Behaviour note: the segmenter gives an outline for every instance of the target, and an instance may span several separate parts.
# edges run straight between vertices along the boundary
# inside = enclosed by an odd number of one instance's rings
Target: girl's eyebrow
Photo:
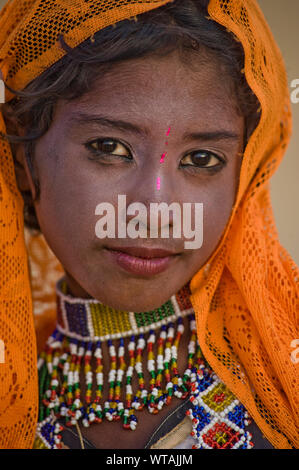
[[[183,137],[183,141],[200,140],[210,141],[221,140],[239,140],[241,136],[238,134],[232,131],[223,129],[224,130],[210,131],[206,132],[185,133]]]
[[[82,125],[88,125],[92,122],[104,127],[116,129],[122,131],[128,131],[132,133],[142,135],[142,136],[151,134],[147,128],[139,126],[127,121],[117,119],[117,120],[101,115],[95,115],[83,113],[76,113],[71,116],[69,120],[70,123],[76,123]],[[240,135],[230,130],[224,129],[212,131],[194,132],[190,133],[188,132],[184,134],[182,139],[183,141],[202,140],[208,141],[223,140],[236,140],[240,139]]]
[[[127,121],[119,120],[112,119],[105,116],[99,115],[92,115],[84,113],[75,113],[69,120],[70,123],[76,123],[82,125],[86,124],[87,126],[91,123],[95,123],[99,125],[99,126],[103,126],[108,128],[112,128],[123,131],[128,131],[132,133],[143,135],[149,135],[148,129],[136,125]]]

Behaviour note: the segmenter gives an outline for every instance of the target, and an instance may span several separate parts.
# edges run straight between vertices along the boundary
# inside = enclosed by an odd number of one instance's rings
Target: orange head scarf
[[[241,41],[245,54],[245,76],[249,85],[261,103],[261,118],[245,149],[236,201],[222,240],[209,261],[191,280],[191,299],[196,315],[199,343],[204,354],[213,369],[245,406],[270,442],[277,448],[299,447],[298,418],[299,403],[296,365],[291,359],[291,343],[296,337],[296,314],[299,310],[298,293],[299,271],[280,244],[274,224],[269,195],[269,179],[279,164],[290,138],[291,130],[290,101],[284,62],[262,13],[255,0],[210,0],[208,11],[211,18],[233,32],[237,40]],[[37,421],[38,397],[37,372],[37,350],[32,308],[34,297],[34,273],[29,272],[28,255],[24,236],[23,199],[17,187],[11,148],[6,140],[0,140],[0,316],[0,337],[5,343],[5,363],[0,364],[0,447],[5,448],[31,448]],[[102,28],[166,4],[170,0],[117,0],[10,0],[0,14],[0,66],[4,80],[10,87],[20,90],[65,54],[56,39],[62,32],[69,46],[75,47]],[[5,124],[0,112],[0,131],[6,133]],[[6,102],[14,96],[7,92]]]

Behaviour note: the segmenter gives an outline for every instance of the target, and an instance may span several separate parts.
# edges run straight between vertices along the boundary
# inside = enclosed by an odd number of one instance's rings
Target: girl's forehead
[[[230,114],[234,111],[235,100],[229,78],[222,74],[222,80],[219,79],[219,74],[222,69],[217,61],[208,62],[199,58],[195,68],[183,63],[175,53],[162,58],[152,57],[125,61],[114,65],[102,75],[98,74],[93,81],[91,90],[80,98],[62,106],[62,110],[72,112],[79,108],[83,111],[95,111],[100,108],[106,112],[127,115],[131,113],[141,117],[145,115],[154,116],[160,112],[171,113],[179,113],[186,117],[201,114],[204,109],[205,116],[210,113],[221,112],[221,114]],[[193,54],[195,62],[197,57]]]

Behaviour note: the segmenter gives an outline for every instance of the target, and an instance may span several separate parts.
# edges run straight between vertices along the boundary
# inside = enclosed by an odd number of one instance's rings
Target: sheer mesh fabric
[[[298,291],[299,271],[288,254],[280,245],[274,223],[269,194],[269,180],[281,161],[290,138],[292,123],[287,78],[283,59],[256,0],[211,0],[208,7],[209,17],[229,29],[242,44],[245,52],[245,77],[261,104],[261,116],[259,124],[251,136],[244,152],[237,198],[228,224],[218,247],[207,264],[191,280],[192,302],[196,316],[199,343],[206,358],[215,371],[248,410],[269,441],[277,448],[298,447],[298,413],[299,407],[297,366],[291,360],[291,341],[298,336],[297,315],[299,308]],[[0,448],[32,448],[37,418],[38,401],[36,328],[38,330],[39,348],[55,323],[54,283],[62,268],[47,246],[43,236],[24,232],[23,200],[17,187],[10,144],[1,139],[0,144],[0,338],[5,342],[5,363],[0,365]],[[61,33],[69,45],[74,47],[104,27],[169,3],[168,1],[50,0],[11,0],[0,13],[0,67],[4,79],[10,87],[20,90],[65,54],[56,40]],[[5,124],[0,113],[0,131],[5,133]],[[14,96],[7,92],[6,101]]]

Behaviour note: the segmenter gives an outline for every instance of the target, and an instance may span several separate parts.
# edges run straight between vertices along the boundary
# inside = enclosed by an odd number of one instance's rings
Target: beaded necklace
[[[189,298],[190,292],[188,284],[159,308],[151,311],[139,313],[116,310],[94,299],[79,299],[68,295],[66,281],[63,277],[56,285],[57,313],[57,324],[38,360],[39,384],[39,420],[34,447],[61,448],[63,426],[57,422],[57,418],[64,418],[66,426],[78,425],[79,420],[86,427],[104,420],[112,421],[121,420],[124,429],[135,430],[139,421],[135,412],[147,409],[149,413],[156,414],[165,406],[169,405],[173,396],[182,399],[190,398],[194,405],[187,413],[192,420],[193,426],[192,434],[199,442],[193,448],[215,448],[210,446],[215,441],[218,447],[250,448],[250,434],[244,431],[247,415],[244,408],[210,369],[202,354],[196,338],[196,326],[194,312]],[[187,368],[182,376],[178,373],[177,362],[178,349],[184,330],[183,317],[188,319],[190,335],[187,354]],[[107,342],[110,360],[108,378],[108,396],[103,396],[104,380],[102,346],[102,342]],[[142,359],[146,350],[147,356],[148,386],[146,382]],[[85,396],[80,391],[80,374],[83,370],[85,378]],[[132,381],[134,372],[138,379],[137,389],[133,390]],[[216,408],[211,407],[211,401],[216,404]],[[231,413],[238,406],[238,413]],[[92,371],[92,359],[96,363]],[[215,424],[217,432],[213,435]],[[128,338],[127,347],[124,338]],[[204,436],[209,431],[209,438]],[[230,412],[229,418],[224,415]]]

